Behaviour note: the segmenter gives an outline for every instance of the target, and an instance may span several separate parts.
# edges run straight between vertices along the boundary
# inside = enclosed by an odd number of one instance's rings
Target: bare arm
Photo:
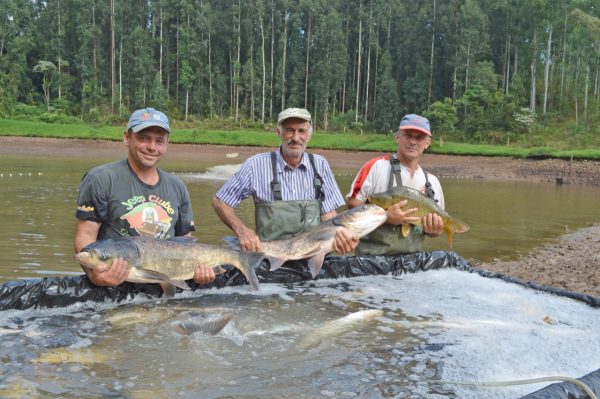
[[[128,266],[126,261],[121,258],[114,260],[112,265],[108,266],[100,266],[90,269],[81,265],[82,269],[86,274],[92,283],[99,286],[115,286],[124,282],[128,275]],[[96,241],[98,232],[100,227],[100,223],[89,221],[77,220],[76,230],[74,242],[74,248],[76,253],[80,252],[84,247]]]
[[[243,250],[261,252],[260,240],[256,233],[245,225],[243,221],[235,214],[235,209],[219,199],[215,196],[212,201],[212,206],[222,222],[228,226],[236,235],[239,238],[240,246]]]

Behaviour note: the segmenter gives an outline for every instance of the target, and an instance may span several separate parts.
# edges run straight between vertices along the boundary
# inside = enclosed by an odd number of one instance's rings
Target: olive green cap
[[[278,118],[277,124],[279,125],[285,120],[291,118],[297,118],[302,119],[311,123],[311,115],[306,109],[298,108],[288,108],[283,110],[283,111],[279,113]]]

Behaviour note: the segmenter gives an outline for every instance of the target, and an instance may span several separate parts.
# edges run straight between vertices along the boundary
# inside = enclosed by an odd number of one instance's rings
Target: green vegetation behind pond
[[[74,139],[121,140],[123,127],[104,126],[98,127],[82,124],[51,124],[40,122],[21,121],[0,119],[0,136],[40,137]],[[600,148],[577,150],[560,150],[549,147],[538,147],[526,148],[504,145],[486,145],[446,142],[442,145],[434,138],[434,142],[429,152],[441,154],[522,157],[543,158],[550,157],[555,158],[600,159]],[[238,130],[218,130],[180,129],[174,128],[171,137],[171,142],[178,143],[231,145],[238,146],[276,146],[279,140],[274,131]],[[316,148],[340,150],[391,152],[395,151],[396,145],[391,135],[379,134],[337,133],[317,132],[313,137],[310,144],[311,148]]]

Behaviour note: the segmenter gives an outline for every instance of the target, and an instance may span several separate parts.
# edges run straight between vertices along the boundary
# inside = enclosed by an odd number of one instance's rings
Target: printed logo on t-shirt
[[[172,208],[170,202],[162,200],[155,195],[150,195],[147,202],[144,196],[136,196],[122,203],[129,212],[121,216],[121,220],[127,220],[131,228],[135,230],[140,236],[158,238],[165,238],[170,229],[173,218],[169,215],[175,213]]]

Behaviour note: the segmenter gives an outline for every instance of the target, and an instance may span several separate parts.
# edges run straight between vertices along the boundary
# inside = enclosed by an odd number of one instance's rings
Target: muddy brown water
[[[104,161],[95,159],[5,155],[0,160],[0,186],[2,206],[0,210],[0,282],[25,278],[57,275],[80,274],[80,269],[73,259],[74,210],[78,184],[85,171]],[[600,187],[572,185],[556,185],[551,183],[507,182],[470,179],[442,179],[448,212],[470,224],[471,231],[455,235],[453,249],[468,260],[489,261],[495,259],[513,259],[540,245],[558,238],[566,228],[571,230],[600,220],[597,204],[600,197]],[[165,162],[161,165],[164,169],[178,174],[186,181],[192,198],[197,230],[196,235],[202,242],[221,243],[224,236],[232,235],[231,231],[219,221],[210,204],[212,196],[235,169],[236,161],[232,160],[231,164],[220,165],[204,164],[179,161]],[[354,176],[355,170],[335,170],[337,182],[345,195]],[[428,240],[424,250],[448,249],[446,236]],[[253,206],[251,201],[243,201],[240,210],[242,217],[251,225],[253,221]]]

